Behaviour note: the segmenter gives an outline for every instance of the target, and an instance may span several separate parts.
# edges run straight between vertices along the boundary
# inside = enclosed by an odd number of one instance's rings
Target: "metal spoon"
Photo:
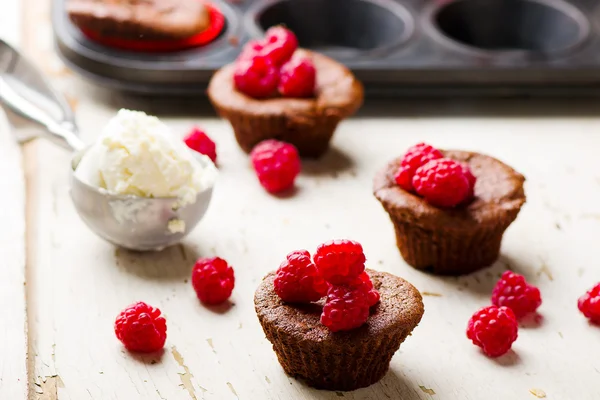
[[[56,144],[75,153],[72,159],[70,172],[71,182],[70,194],[74,205],[79,215],[89,228],[102,238],[116,245],[137,251],[159,250],[176,243],[192,231],[205,214],[212,196],[212,187],[198,193],[194,203],[179,207],[177,198],[149,198],[127,195],[114,195],[79,180],[74,173],[83,155],[87,149],[78,136],[78,129],[71,111],[65,99],[52,89],[37,69],[12,47],[0,39],[0,102],[10,118],[19,117],[36,124],[41,128],[39,136],[50,140]],[[183,232],[172,232],[169,228],[170,223],[186,226]],[[197,158],[201,162],[207,162],[202,158]]]

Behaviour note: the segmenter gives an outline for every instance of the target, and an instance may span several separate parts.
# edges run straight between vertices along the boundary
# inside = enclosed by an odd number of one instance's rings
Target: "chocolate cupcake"
[[[341,120],[355,113],[363,101],[363,86],[346,67],[328,57],[306,50],[294,51],[297,43],[281,42],[282,49],[291,49],[295,59],[302,58],[311,61],[314,66],[312,89],[309,96],[291,96],[277,88],[277,83],[274,79],[272,90],[259,98],[243,92],[235,82],[236,67],[237,62],[226,66],[217,71],[210,81],[208,88],[208,95],[217,112],[231,123],[237,142],[244,151],[250,152],[255,145],[266,139],[276,139],[293,144],[298,150],[301,156],[315,158],[325,153],[336,128]],[[267,40],[265,44],[250,43],[250,47],[260,48],[255,53],[261,57],[270,58],[259,54],[263,46],[273,46],[272,41]],[[248,46],[243,53],[248,58]]]
[[[115,37],[123,39],[164,40],[177,40],[190,37],[203,31],[209,26],[209,15],[206,7],[201,1],[175,0],[124,0],[120,1],[106,0],[68,0],[66,6],[67,12],[72,22],[82,30],[93,32],[102,37]]]
[[[441,151],[441,155],[446,159],[454,160],[469,168],[476,180],[469,199],[452,208],[444,208],[433,205],[424,198],[399,186],[398,170],[403,164],[403,158],[395,159],[376,175],[374,182],[374,194],[388,213],[394,225],[398,249],[407,263],[416,268],[443,275],[455,275],[466,274],[492,264],[498,257],[504,232],[515,219],[526,200],[523,187],[525,178],[511,167],[492,157],[477,153],[462,151]]]
[[[325,300],[304,304],[292,304],[284,302],[274,290],[275,272],[271,273],[266,276],[255,293],[255,309],[266,336],[271,343],[282,367],[288,375],[304,380],[310,386],[321,389],[346,391],[368,386],[380,380],[388,370],[390,361],[400,345],[419,323],[425,310],[420,293],[408,282],[391,274],[367,269],[375,290],[379,291],[380,299],[379,303],[372,307],[366,323],[358,328],[346,331],[332,332],[319,321]]]

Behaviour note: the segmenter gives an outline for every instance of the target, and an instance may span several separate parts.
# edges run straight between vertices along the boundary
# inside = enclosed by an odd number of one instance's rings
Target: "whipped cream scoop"
[[[217,169],[210,159],[188,148],[182,140],[174,136],[165,125],[156,118],[137,111],[122,110],[108,122],[95,143],[87,148],[78,137],[78,130],[72,112],[64,98],[51,88],[39,71],[13,48],[0,39],[0,102],[11,120],[15,117],[23,118],[41,127],[39,135],[62,147],[75,152],[71,164],[71,198],[79,215],[89,228],[102,238],[116,245],[138,251],[159,250],[176,243],[189,234],[206,213],[217,176]],[[22,142],[38,137],[17,138]]]

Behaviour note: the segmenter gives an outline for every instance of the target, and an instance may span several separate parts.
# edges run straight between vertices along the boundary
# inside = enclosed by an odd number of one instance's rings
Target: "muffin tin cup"
[[[227,21],[224,33],[210,45],[172,53],[141,53],[122,51],[102,46],[87,39],[69,22],[64,5],[67,0],[53,0],[53,20],[57,46],[63,59],[80,73],[107,86],[138,92],[164,94],[203,94],[214,71],[232,62],[248,40],[259,37],[268,27],[284,23],[296,32],[301,46],[324,53],[347,65],[364,84],[367,94],[404,95],[424,94],[431,95],[490,94],[538,94],[549,95],[600,94],[600,34],[588,17],[598,13],[600,6],[589,0],[398,0],[259,0],[231,3],[220,0],[212,2],[221,9]]]
[[[543,0],[459,0],[435,5],[429,9],[430,26],[435,36],[445,44],[464,51],[469,51],[475,54],[508,58],[517,54],[533,57],[557,57],[563,54],[567,54],[583,43],[590,33],[590,25],[587,19],[578,9],[563,1]]]

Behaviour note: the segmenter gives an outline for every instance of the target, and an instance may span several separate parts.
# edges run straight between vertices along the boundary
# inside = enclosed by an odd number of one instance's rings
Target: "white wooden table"
[[[21,5],[25,16],[18,14],[19,0],[2,0],[10,12],[0,15],[0,31],[32,56],[73,104],[85,141],[91,141],[108,118],[121,106],[159,115],[181,135],[195,123],[205,128],[217,142],[221,175],[208,216],[184,243],[159,253],[137,254],[114,248],[90,233],[78,218],[68,196],[68,153],[39,140],[20,150],[6,126],[0,128],[0,181],[3,229],[0,234],[0,400],[35,399],[85,400],[190,399],[406,399],[478,400],[485,399],[534,399],[545,394],[547,399],[588,400],[600,399],[600,328],[590,326],[576,309],[576,298],[600,279],[598,240],[600,236],[600,118],[596,117],[600,104],[589,102],[454,102],[450,101],[370,103],[358,117],[341,124],[331,151],[321,163],[305,163],[295,196],[280,200],[266,194],[256,182],[246,156],[237,147],[227,124],[214,117],[205,101],[168,101],[127,97],[92,87],[67,71],[53,54],[46,1],[30,0]],[[423,292],[426,310],[423,320],[393,359],[388,375],[372,387],[348,393],[316,391],[284,375],[254,315],[252,295],[264,273],[276,268],[287,252],[300,248],[312,250],[322,241],[345,236],[363,243],[371,267],[404,276]],[[477,150],[499,157],[526,175],[528,202],[505,236],[501,259],[491,268],[464,278],[438,278],[415,271],[404,263],[395,248],[392,225],[371,193],[371,179],[376,170],[416,141],[427,141],[441,147]],[[509,266],[540,287],[544,300],[541,325],[531,320],[522,326],[513,352],[497,360],[486,359],[465,337],[466,321],[476,309],[489,303],[490,292],[499,274]],[[161,308],[168,321],[168,338],[162,357],[134,356],[124,351],[113,332],[113,320],[121,308],[139,299]],[[199,304],[188,280],[193,261],[199,256],[223,256],[234,266],[237,280],[231,307],[211,310]]]

